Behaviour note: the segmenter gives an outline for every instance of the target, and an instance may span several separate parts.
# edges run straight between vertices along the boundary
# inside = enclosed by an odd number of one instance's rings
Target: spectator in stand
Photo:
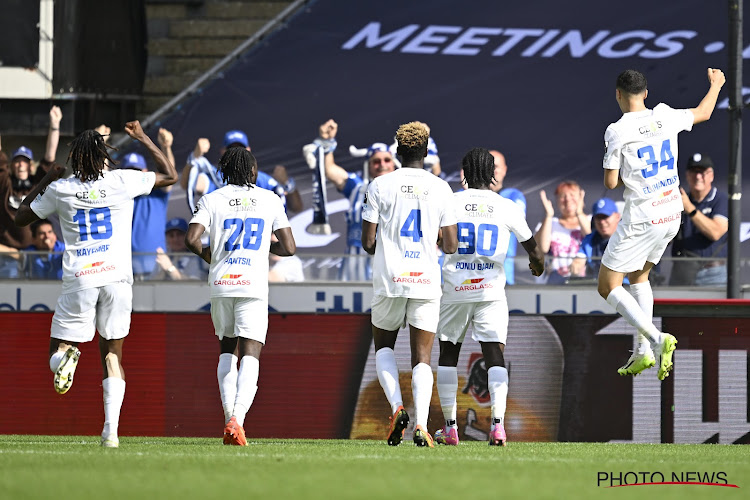
[[[154,280],[206,280],[208,275],[208,266],[197,256],[192,254],[185,244],[185,235],[188,229],[188,224],[186,220],[181,218],[173,218],[168,221],[164,229],[167,253],[160,247],[156,249],[156,266],[150,278]],[[189,253],[189,255],[167,255],[179,253]]]
[[[504,154],[496,150],[491,150],[490,153],[494,158],[494,181],[489,188],[504,198],[512,201],[521,208],[525,218],[526,213],[526,198],[520,190],[513,188],[503,188],[503,183],[507,173],[507,165]],[[514,261],[516,254],[518,242],[515,234],[511,231],[509,244],[504,265],[507,286],[515,284],[515,270]]]
[[[0,244],[17,249],[23,249],[32,244],[32,235],[30,227],[17,227],[14,222],[17,211],[22,201],[36,185],[40,182],[55,160],[59,141],[59,128],[62,117],[62,113],[59,107],[53,106],[49,112],[50,122],[44,159],[38,164],[34,163],[32,150],[22,145],[14,151],[9,162],[4,152],[0,149]]]
[[[620,216],[616,203],[609,198],[604,197],[598,200],[593,206],[592,215],[594,231],[584,237],[575,259],[571,264],[570,268],[572,276],[584,276],[590,278],[597,278],[601,264],[601,260],[610,238],[615,233]]]
[[[21,254],[19,250],[5,245],[0,244],[0,279],[8,279],[17,278],[19,274],[19,263],[21,259]]]
[[[226,185],[225,180],[221,178],[216,166],[210,163],[205,157],[211,147],[208,138],[199,138],[193,151],[188,157],[186,165],[181,174],[180,184],[187,193],[187,201],[192,214],[195,210],[197,203],[201,196]],[[303,206],[301,197],[296,188],[296,183],[283,166],[278,165],[274,168],[273,177],[259,170],[256,183],[257,186],[274,192],[280,197],[287,211],[298,212],[302,210]],[[241,147],[251,152],[247,135],[241,130],[231,130],[225,133],[221,154],[231,147]]]
[[[33,244],[24,250],[31,252],[27,256],[27,276],[32,279],[61,280],[63,275],[62,262],[65,246],[63,242],[59,241],[50,220],[42,219],[31,224],[31,229],[33,236]]]
[[[149,278],[156,269],[156,253],[158,248],[162,249],[166,247],[164,228],[167,218],[168,203],[172,186],[168,185],[159,189],[154,189],[148,194],[137,197],[134,201],[132,231],[133,273],[135,281]],[[161,150],[172,164],[174,164],[174,156],[172,150],[173,136],[168,130],[160,128],[157,137],[157,141]],[[141,154],[131,153],[125,156],[121,168],[126,169],[133,169],[148,172],[148,167],[145,159]]]
[[[684,209],[681,228],[674,240],[672,248],[672,256],[685,259],[675,259],[670,279],[670,286],[691,285],[706,286],[725,285],[727,278],[726,258],[727,254],[728,210],[728,195],[712,185],[714,178],[713,162],[710,157],[696,152],[687,162],[687,180],[689,187],[689,193],[680,187]],[[714,260],[689,260],[689,258],[716,259]]]
[[[537,225],[535,237],[543,252],[551,255],[553,259],[546,274],[548,284],[563,284],[571,274],[570,266],[580,247],[583,237],[591,233],[591,224],[590,217],[584,214],[584,192],[577,182],[568,180],[560,183],[555,190],[560,217],[555,217],[555,211],[552,202],[548,199],[544,190],[539,193],[546,212],[546,216],[543,222]]]

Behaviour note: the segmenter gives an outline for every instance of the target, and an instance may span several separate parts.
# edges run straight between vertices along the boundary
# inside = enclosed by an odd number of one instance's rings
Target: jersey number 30
[[[459,222],[457,225],[459,246],[458,251],[459,254],[472,254],[476,253],[482,256],[490,256],[494,255],[497,248],[497,244],[499,232],[497,225],[485,224],[480,224],[476,230],[474,224],[469,222]],[[489,241],[487,241],[487,234],[489,231]]]
[[[667,169],[673,169],[675,161],[673,153],[671,151],[670,140],[667,139],[663,141],[660,154],[660,160],[656,158],[656,157],[653,147],[650,145],[640,148],[637,152],[639,158],[644,158],[649,167],[642,169],[641,170],[643,177],[646,178],[656,175],[661,167],[667,167]]]
[[[225,251],[231,251],[240,249],[239,237],[244,228],[244,235],[242,239],[242,248],[249,250],[258,250],[261,244],[262,234],[264,227],[264,220],[257,218],[248,218],[244,220],[236,218],[224,219],[224,229],[232,229],[232,232],[224,245]]]

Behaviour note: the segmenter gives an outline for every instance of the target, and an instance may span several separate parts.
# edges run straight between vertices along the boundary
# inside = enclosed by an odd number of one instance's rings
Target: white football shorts
[[[622,273],[629,273],[643,270],[647,261],[657,265],[668,245],[676,235],[680,228],[681,220],[679,216],[674,220],[661,224],[653,224],[649,222],[630,224],[620,223],[608,243],[602,258],[602,264],[611,270]]]
[[[132,284],[121,282],[94,288],[90,288],[64,294],[59,297],[51,325],[51,337],[72,342],[87,342],[93,340],[97,330],[102,338],[109,340],[122,339],[128,335],[131,320],[132,304]]]
[[[268,301],[263,299],[243,297],[213,297],[211,301],[211,315],[217,337],[221,340],[225,337],[231,338],[240,337],[256,341],[265,344],[268,327]]]
[[[508,330],[509,316],[507,300],[494,300],[472,303],[457,303],[441,304],[440,311],[440,318],[437,332],[440,341],[448,341],[454,344],[464,341],[467,328],[472,325],[472,337],[475,341],[484,342],[499,342],[506,345]]]
[[[404,325],[404,321],[418,329],[435,333],[437,328],[440,309],[440,299],[419,299],[403,297],[389,297],[381,295],[375,295],[372,300],[371,307],[371,321],[373,326],[388,331],[397,331]]]

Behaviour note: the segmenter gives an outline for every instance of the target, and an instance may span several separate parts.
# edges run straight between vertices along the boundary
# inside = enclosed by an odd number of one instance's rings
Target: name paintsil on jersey
[[[224,261],[224,263],[232,265],[236,265],[249,266],[251,265],[251,260],[250,258],[242,257],[227,257]]]
[[[233,198],[228,201],[229,206],[232,207],[232,211],[254,211],[257,204],[257,200],[253,198],[245,197],[241,198]]]
[[[673,185],[679,182],[679,178],[676,174],[675,176],[669,178],[650,185],[642,188],[644,194],[651,194],[656,192],[663,188]]]
[[[405,199],[420,199],[425,200],[429,192],[423,188],[419,186],[406,185],[402,185],[400,190],[402,194]]]

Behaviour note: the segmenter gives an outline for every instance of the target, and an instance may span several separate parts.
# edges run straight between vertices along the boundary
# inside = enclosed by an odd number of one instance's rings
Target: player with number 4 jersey
[[[221,157],[218,168],[228,185],[203,196],[198,203],[185,238],[187,247],[210,264],[209,281],[211,297],[211,315],[221,352],[218,363],[217,375],[224,414],[224,445],[247,446],[244,426],[245,418],[257,392],[260,353],[265,343],[268,325],[268,282],[269,252],[282,256],[292,256],[297,249],[282,202],[274,192],[260,188],[255,184],[258,173],[256,160],[250,151],[242,147],[230,147]],[[202,247],[201,237],[207,229],[210,235],[210,246]],[[272,232],[279,241],[271,242]]]
[[[719,92],[726,79],[721,70],[708,68],[707,74],[710,86],[707,93],[696,108],[675,110],[662,103],[649,110],[644,103],[648,94],[646,77],[636,70],[626,70],[618,76],[616,84],[616,99],[623,115],[617,122],[610,125],[605,132],[604,183],[609,190],[624,184],[626,201],[621,220],[604,253],[598,279],[598,290],[601,296],[638,331],[638,340],[636,348],[628,361],[617,371],[621,375],[636,375],[658,363],[657,379],[664,380],[673,366],[672,357],[677,341],[673,336],[659,331],[652,323],[653,307],[653,295],[648,279],[649,272],[660,260],[667,246],[679,230],[683,207],[679,186],[677,133],[691,130],[693,125],[709,119],[715,107]],[[630,294],[621,286],[627,274],[630,284]]]
[[[429,133],[421,122],[412,122],[400,126],[397,132],[398,154],[403,159],[401,169],[376,178],[369,184],[363,205],[362,247],[375,257],[373,265],[373,295],[371,317],[376,357],[376,371],[393,413],[387,441],[392,446],[400,444],[410,419],[403,406],[398,371],[393,350],[398,332],[405,319],[410,328],[412,355],[412,385],[416,423],[413,439],[418,446],[433,446],[432,436],[426,430],[433,380],[430,359],[439,314],[440,274],[436,246],[440,242],[446,255],[455,252],[457,247],[455,215],[451,205],[452,192],[447,182],[422,169],[427,150]]]
[[[63,288],[52,319],[50,349],[50,367],[54,374],[54,389],[62,395],[70,389],[80,354],[78,343],[92,341],[97,330],[101,338],[99,344],[104,374],[102,384],[104,396],[105,422],[101,437],[102,447],[119,447],[118,433],[119,417],[125,391],[125,379],[121,361],[123,342],[129,331],[132,306],[131,232],[134,197],[150,193],[152,189],[172,185],[177,181],[177,173],[171,162],[143,131],[138,121],[126,123],[125,131],[132,138],[140,141],[150,152],[156,161],[158,173],[129,170],[105,171],[106,162],[114,163],[101,134],[94,130],[86,130],[74,139],[68,159],[73,171],[73,177],[61,179],[65,169],[56,164],[24,201],[18,211],[15,222],[22,226],[54,214],[58,215],[66,248],[63,259]]]

